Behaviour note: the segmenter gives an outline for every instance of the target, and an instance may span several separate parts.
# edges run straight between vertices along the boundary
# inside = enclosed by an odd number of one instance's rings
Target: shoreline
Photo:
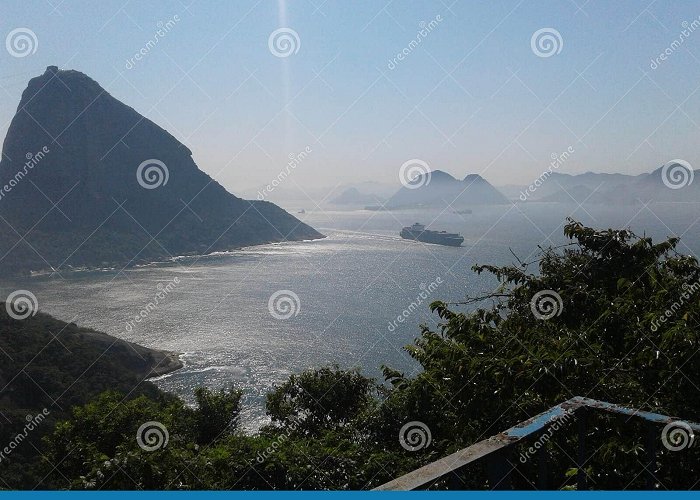
[[[184,363],[180,358],[181,353],[153,348],[146,347],[142,345],[119,338],[106,333],[90,329],[81,331],[95,343],[105,345],[107,350],[120,346],[131,350],[135,352],[143,362],[140,366],[134,367],[146,380],[162,376],[177,371],[184,367]]]
[[[170,351],[157,351],[163,354],[163,358],[156,366],[152,367],[150,373],[146,379],[151,380],[177,371],[184,368],[184,363],[180,358],[181,353]]]
[[[78,267],[68,266],[62,271],[73,273],[94,273],[115,271],[121,269],[133,269],[163,265],[174,264],[182,260],[212,258],[236,254],[237,252],[268,245],[278,245],[286,243],[294,243],[320,241],[328,236],[320,233],[320,237],[306,238],[295,240],[271,241],[254,244],[235,247],[225,250],[212,251],[204,254],[192,253],[181,254],[158,260],[133,262],[124,266],[120,263],[111,263],[98,266],[80,266]],[[7,276],[14,279],[25,278],[39,278],[50,276],[57,271],[54,269],[45,268],[37,270],[25,270],[14,272],[10,272]]]

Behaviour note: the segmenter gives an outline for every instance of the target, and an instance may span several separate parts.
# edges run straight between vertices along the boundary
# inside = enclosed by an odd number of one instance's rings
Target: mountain
[[[54,268],[132,265],[184,254],[201,254],[270,242],[322,238],[321,234],[270,202],[243,200],[227,192],[223,187],[196,166],[190,150],[162,128],[110,95],[96,82],[78,71],[61,71],[51,65],[42,75],[32,79],[24,92],[4,142],[0,173],[0,268],[21,271]]]
[[[547,197],[552,196],[556,199],[571,199],[564,190],[569,191],[573,195],[572,190],[580,190],[585,188],[591,192],[598,189],[603,185],[617,185],[625,182],[632,177],[628,175],[615,173],[601,173],[587,172],[583,174],[574,175],[557,172],[547,172],[530,185],[536,189],[528,191],[528,186],[516,185],[498,186],[501,191],[514,201],[522,198],[543,201]]]
[[[542,178],[538,184],[522,187],[508,186],[509,195],[522,201],[540,201],[545,202],[630,205],[653,202],[700,202],[700,182],[691,182],[700,172],[691,170],[678,165],[674,174],[674,167],[667,169],[660,167],[650,173],[631,175],[615,173],[595,173],[591,172],[575,175],[554,172]]]
[[[426,174],[422,174],[413,180],[410,187],[405,186],[400,189],[386,202],[386,207],[390,208],[413,207],[419,206],[441,208],[449,205],[454,208],[475,205],[484,205],[508,203],[508,199],[487,181],[477,174],[467,175],[463,180],[459,180],[447,173],[439,170],[435,170]]]
[[[341,193],[330,201],[331,204],[336,205],[351,205],[359,206],[380,204],[382,199],[372,194],[363,193],[354,187],[350,187],[341,192]]]

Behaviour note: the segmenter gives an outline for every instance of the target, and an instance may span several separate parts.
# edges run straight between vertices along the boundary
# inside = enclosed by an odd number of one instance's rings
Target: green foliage
[[[298,375],[292,375],[287,382],[283,384],[267,396],[267,410],[273,422],[285,428],[294,428],[295,432],[305,435],[315,435],[324,430],[340,429],[348,425],[353,418],[373,402],[373,392],[377,389],[374,381],[363,376],[355,370],[347,371],[335,367],[303,372]]]
[[[432,303],[431,308],[442,318],[437,332],[422,326],[420,337],[406,350],[424,369],[413,378],[385,366],[386,387],[354,371],[331,366],[294,375],[267,396],[267,410],[272,422],[252,436],[237,430],[241,392],[197,390],[197,406],[191,409],[178,399],[159,394],[128,399],[110,392],[74,409],[70,420],[60,423],[45,443],[46,462],[36,475],[48,475],[44,485],[57,488],[168,489],[359,489],[373,487],[499,432],[573,396],[583,396],[694,420],[700,412],[700,365],[697,361],[700,308],[700,268],[695,258],[678,254],[676,238],[656,244],[627,230],[597,231],[570,220],[564,230],[573,243],[542,253],[533,272],[528,264],[474,267],[475,273],[492,272],[501,282],[492,295],[466,300],[478,308],[467,312],[462,304]],[[642,438],[649,430],[638,419],[623,419],[610,415],[590,415],[586,444],[592,455],[583,468],[591,488],[644,488],[647,449]],[[693,473],[700,459],[699,447],[671,453],[659,445],[657,463],[650,465],[660,488],[697,488]],[[577,433],[571,424],[555,432],[549,443],[551,486],[572,490],[576,478]],[[413,453],[399,444],[399,429],[410,421],[421,421],[432,431],[432,445]],[[161,422],[171,434],[166,447],[150,452],[137,445],[136,430],[146,421]],[[514,457],[516,487],[533,489],[538,460],[521,462]],[[532,298],[542,291],[562,297],[548,320],[538,313]],[[464,488],[489,488],[484,469],[477,465],[460,477]]]
[[[40,472],[47,475],[46,484],[53,488],[99,489],[358,489],[390,480],[393,470],[409,471],[416,463],[408,457],[366,447],[366,443],[351,439],[346,423],[359,411],[358,403],[348,404],[345,415],[339,408],[333,412],[337,424],[336,429],[316,428],[313,437],[296,433],[293,421],[289,427],[283,422],[265,427],[257,436],[244,435],[231,426],[240,411],[240,392],[234,391],[215,393],[201,389],[196,393],[199,404],[195,409],[185,406],[182,401],[172,398],[152,399],[141,397],[127,401],[119,393],[107,392],[82,407],[76,407],[70,420],[60,423],[46,441],[46,461]],[[317,371],[306,372],[295,380],[308,387],[308,381],[322,380],[326,388],[332,387],[331,380],[338,382],[353,381],[354,387],[369,390],[374,383],[355,372],[325,368]],[[160,422],[170,435],[166,445],[150,451],[140,446],[137,440],[138,428],[146,422]]]
[[[181,400],[171,397],[152,399],[142,396],[128,401],[120,393],[110,392],[104,393],[86,405],[74,408],[71,420],[59,424],[52,435],[47,439],[45,471],[49,483],[58,488],[184,488],[183,480],[193,481],[185,464],[196,456],[197,452],[231,436],[235,430],[235,420],[240,410],[240,391],[214,392],[201,388],[196,395],[201,406],[194,409],[186,407]],[[139,433],[140,426],[155,422],[165,431],[159,430],[152,443],[144,431]],[[154,445],[155,450],[147,449]]]
[[[195,424],[198,431],[197,444],[208,445],[221,438],[230,435],[235,429],[238,422],[242,392],[235,390],[214,392],[206,388],[199,388],[194,392],[198,408],[194,413]]]

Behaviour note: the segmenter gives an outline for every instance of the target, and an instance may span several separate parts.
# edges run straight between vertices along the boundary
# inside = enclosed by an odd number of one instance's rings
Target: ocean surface
[[[1,282],[0,288],[3,298],[16,289],[28,289],[37,296],[40,309],[61,319],[89,327],[147,346],[181,353],[186,368],[155,380],[162,389],[174,392],[191,403],[195,387],[235,387],[245,390],[243,425],[253,430],[265,422],[264,394],[295,372],[331,364],[361,368],[365,374],[380,378],[382,364],[412,374],[420,368],[402,348],[420,335],[420,323],[435,327],[438,319],[428,311],[431,300],[456,302],[491,291],[497,283],[488,275],[478,276],[470,270],[474,264],[506,265],[535,258],[541,247],[566,243],[562,230],[567,215],[595,227],[631,227],[635,232],[659,238],[682,234],[679,252],[697,255],[700,250],[700,208],[699,204],[601,207],[530,203],[510,206],[474,207],[471,215],[425,211],[371,212],[312,211],[296,215],[328,236],[324,240],[266,245],[212,256],[177,259],[169,263],[124,270],[73,272]],[[398,235],[401,227],[416,222],[427,224],[432,229],[460,232],[466,240],[460,248],[437,246],[402,240]],[[269,305],[270,297],[279,291],[280,303]]]

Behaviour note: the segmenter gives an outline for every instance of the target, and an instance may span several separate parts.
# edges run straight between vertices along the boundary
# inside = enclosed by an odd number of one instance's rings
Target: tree
[[[240,402],[243,392],[235,390],[214,392],[206,388],[197,388],[195,392],[197,407],[195,418],[198,438],[197,443],[207,445],[233,433],[237,425],[240,412]]]
[[[678,240],[674,238],[656,244],[627,230],[598,231],[569,219],[564,232],[573,242],[562,249],[547,249],[536,262],[500,267],[487,265],[474,267],[475,273],[490,272],[500,280],[500,287],[485,297],[473,297],[460,304],[432,303],[431,308],[443,320],[438,331],[423,328],[420,339],[406,349],[425,369],[413,380],[385,367],[385,374],[395,387],[384,409],[428,422],[438,445],[446,451],[474,443],[576,395],[692,419],[700,413],[700,364],[697,359],[700,310],[700,270],[696,258],[677,253]],[[624,487],[640,471],[638,436],[642,432],[631,425],[604,421],[596,433],[608,436],[599,457],[590,463],[589,475],[598,487]],[[672,485],[692,484],[685,471],[664,467],[668,475],[658,477]],[[465,304],[478,304],[477,310],[467,313],[454,309]],[[661,462],[680,459],[662,450]],[[572,463],[562,455],[560,465]],[[537,272],[529,272],[530,265],[537,264]]]
[[[356,370],[342,370],[336,366],[312,370],[290,376],[289,380],[267,395],[267,412],[274,423],[298,433],[308,435],[317,434],[320,430],[338,429],[348,425],[357,415],[374,402],[374,395],[378,389],[374,380],[363,376]]]

